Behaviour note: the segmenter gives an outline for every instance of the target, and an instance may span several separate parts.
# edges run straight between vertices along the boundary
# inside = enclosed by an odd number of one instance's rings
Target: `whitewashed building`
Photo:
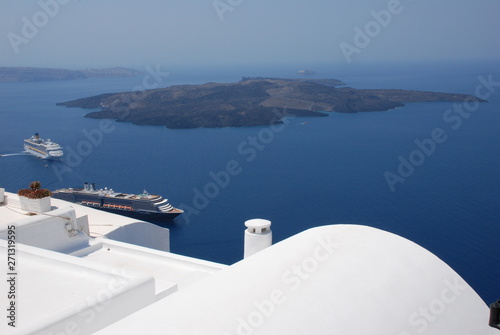
[[[0,190],[5,196],[0,206],[0,244],[5,280],[0,281],[0,300],[5,314],[0,329],[1,334],[210,334],[284,334],[409,335],[418,334],[443,335],[500,334],[498,330],[488,327],[489,310],[487,305],[457,273],[437,257],[414,243],[391,233],[364,226],[346,225],[324,226],[308,230],[270,246],[270,221],[252,220],[246,223],[245,240],[245,259],[229,266],[169,253],[169,230],[151,224],[54,199],[51,212],[29,216],[20,209],[17,195]],[[15,234],[15,271],[8,269],[9,238]],[[9,307],[13,300],[15,327],[9,326]],[[7,293],[13,290],[14,300]]]

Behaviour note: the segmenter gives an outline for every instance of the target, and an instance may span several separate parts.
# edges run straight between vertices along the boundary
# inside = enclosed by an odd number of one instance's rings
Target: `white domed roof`
[[[489,308],[465,281],[446,264],[426,250],[412,242],[396,235],[369,227],[350,225],[335,225],[311,229],[272,246],[182,291],[168,297],[99,332],[98,334],[276,334],[410,335],[423,333],[427,335],[488,334],[496,335],[498,331],[488,326]]]

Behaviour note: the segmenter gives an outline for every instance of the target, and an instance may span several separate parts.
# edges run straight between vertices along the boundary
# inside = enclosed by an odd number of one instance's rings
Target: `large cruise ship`
[[[63,155],[62,147],[58,144],[53,142],[49,139],[45,140],[41,139],[38,133],[35,133],[35,135],[28,139],[24,139],[24,149],[29,153],[43,159],[56,159],[62,157]]]
[[[97,190],[94,184],[85,183],[83,188],[76,188],[60,189],[52,192],[52,197],[94,208],[135,218],[168,221],[173,219],[185,211],[174,207],[168,203],[168,200],[159,195],[151,195],[145,190],[139,195],[115,192],[113,189],[106,188]]]

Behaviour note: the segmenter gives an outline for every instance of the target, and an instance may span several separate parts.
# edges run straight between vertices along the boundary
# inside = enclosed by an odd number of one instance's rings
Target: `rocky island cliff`
[[[392,89],[356,89],[344,86],[341,81],[333,79],[308,79],[253,78],[245,77],[236,83],[209,83],[201,85],[179,85],[147,91],[106,94],[65,102],[57,104],[69,107],[98,108],[102,110],[89,113],[85,117],[94,118],[107,118],[142,125],[162,125],[169,128],[228,127],[267,125],[281,122],[281,118],[287,115],[319,117],[329,115],[325,112],[355,113],[362,112],[385,111],[399,107],[412,102],[462,102],[468,99],[483,102],[480,99],[463,94],[441,93]]]

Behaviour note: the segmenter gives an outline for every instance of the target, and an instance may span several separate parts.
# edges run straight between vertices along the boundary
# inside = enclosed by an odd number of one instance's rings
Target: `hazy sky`
[[[274,63],[284,64],[345,63],[346,65],[371,61],[426,60],[500,59],[500,0],[229,0],[11,0],[0,0],[0,66],[36,66],[78,68],[86,67],[164,65],[202,65]]]

